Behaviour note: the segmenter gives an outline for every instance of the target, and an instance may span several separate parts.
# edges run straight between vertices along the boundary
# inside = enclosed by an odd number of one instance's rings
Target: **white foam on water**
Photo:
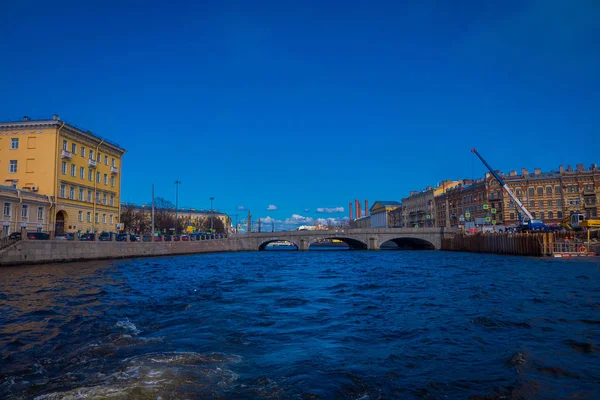
[[[139,334],[141,332],[140,331],[133,322],[130,321],[128,317],[124,320],[119,321],[114,325],[117,327],[129,330],[135,335]]]

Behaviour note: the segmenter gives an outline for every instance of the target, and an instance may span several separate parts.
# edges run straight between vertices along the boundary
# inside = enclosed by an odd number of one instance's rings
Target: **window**
[[[514,208],[514,202],[511,200],[509,203],[509,208],[512,209]]]
[[[533,197],[535,193],[535,192],[534,188],[529,188],[528,191],[529,197]]]
[[[110,199],[110,206],[114,206],[114,196],[115,195],[111,194]]]
[[[91,183],[93,180],[93,171],[94,170],[90,169],[88,171],[88,179]]]
[[[550,211],[548,213],[548,218],[551,219],[554,217],[553,213],[554,212]]]
[[[561,199],[557,199],[556,202],[556,207],[558,208],[562,208],[562,201]]]
[[[87,212],[86,219],[87,222],[91,222],[91,212]]]
[[[110,223],[112,226],[113,222],[113,215],[110,215]]]
[[[84,167],[80,167],[80,179],[85,179],[85,171]]]
[[[22,213],[21,217],[24,219],[27,219],[28,217],[28,206],[27,204],[23,204],[22,207]]]
[[[4,213],[3,211],[4,216],[9,217],[10,217],[11,213],[11,203],[7,202],[5,202],[4,205]]]
[[[61,167],[61,171],[64,176],[67,172],[67,163],[64,161],[63,160]]]
[[[538,206],[541,210],[543,207],[543,202],[544,204],[543,200],[539,200],[538,202]]]
[[[97,155],[97,162],[100,163],[101,161],[101,155],[99,152]]]
[[[96,203],[100,203],[100,193],[97,192],[96,195]]]
[[[534,208],[535,206],[535,202],[534,200],[530,200],[529,202],[530,208]]]
[[[68,144],[67,140],[63,140],[63,150],[68,151]]]
[[[519,189],[516,189],[516,195],[520,197],[522,194],[522,193],[521,189],[517,188]]]
[[[115,160],[113,157],[111,160],[111,166],[114,167],[115,167]]]
[[[73,164],[71,164],[71,176],[75,177],[76,175],[76,166]]]
[[[105,192],[103,195],[103,204],[106,205],[107,203],[107,195]]]
[[[38,207],[38,220],[43,220],[44,212],[44,207]]]
[[[114,187],[115,183],[115,177],[113,176],[112,175],[110,180],[111,184],[111,187]]]
[[[537,194],[538,196],[542,196],[543,194],[543,189],[542,187],[538,187],[537,190]]]
[[[75,198],[75,188],[71,186],[70,189],[69,199],[74,200]]]
[[[9,173],[16,173],[18,168],[18,164],[17,160],[10,160],[9,165]]]
[[[573,187],[573,191],[575,192],[579,192],[579,187],[578,185],[574,185]]]
[[[548,200],[548,209],[552,208],[552,202],[553,204],[552,200]]]
[[[596,208],[592,208],[591,211],[591,216],[593,217],[597,217],[597,210]]]
[[[106,174],[103,175],[104,181],[104,185],[108,185],[108,175]]]
[[[544,212],[540,212],[540,219],[542,219],[543,221],[544,217]]]
[[[60,186],[60,197],[65,198],[66,196],[66,185],[62,184]]]
[[[82,146],[81,149],[81,157],[85,157],[85,151],[86,153],[85,147]]]
[[[78,200],[80,201],[84,201],[84,190],[83,188],[79,188],[79,195]]]
[[[535,219],[536,217],[536,212],[533,212],[531,213],[533,218]]]
[[[551,195],[552,193],[552,188],[551,186],[547,186],[546,189],[546,193],[547,195]]]
[[[513,220],[515,219],[515,214],[514,213],[510,213],[510,219]]]
[[[100,172],[96,172],[96,182],[99,183],[100,183]]]
[[[99,214],[97,213],[95,213],[95,222],[98,223],[99,223]]]
[[[83,213],[82,211],[78,211],[78,221],[81,222],[83,221]]]
[[[103,223],[106,224],[107,222],[107,218],[106,214],[103,214]]]
[[[558,211],[557,214],[557,218],[563,218],[563,214],[562,211]]]
[[[107,155],[104,156],[104,161],[105,165],[109,166],[108,165],[108,159],[109,159]]]
[[[92,159],[93,161],[94,157],[94,150],[91,150],[90,148],[89,153],[89,159]]]
[[[555,186],[554,188],[555,194],[560,194],[561,192],[561,187],[559,186]]]
[[[78,154],[77,153],[77,145],[74,143],[72,143],[71,148],[71,153],[74,155]]]
[[[92,201],[92,192],[93,191],[89,190],[87,192],[87,201],[91,203]]]
[[[19,139],[17,138],[11,138],[11,149],[18,149],[19,145]]]

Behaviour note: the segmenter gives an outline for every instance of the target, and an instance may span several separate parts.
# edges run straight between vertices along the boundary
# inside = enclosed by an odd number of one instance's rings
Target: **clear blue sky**
[[[309,218],[346,216],[350,199],[399,200],[411,191],[444,180],[483,175],[485,169],[478,161],[473,164],[470,149],[476,146],[494,167],[505,171],[522,168],[556,169],[559,164],[600,163],[600,1],[562,1],[540,0],[458,1],[209,1],[165,2],[139,1],[55,1],[4,0],[0,2],[0,81],[0,120],[60,115],[63,120],[114,140],[128,150],[123,165],[123,201],[140,203],[149,201],[151,184],[155,182],[157,195],[175,200],[175,179],[182,180],[179,205],[208,208],[210,195],[216,198],[214,207],[234,215],[238,206],[251,210],[255,218],[267,216],[283,221],[294,214]],[[317,213],[318,208],[344,207],[344,213]],[[271,204],[278,210],[265,210]]]

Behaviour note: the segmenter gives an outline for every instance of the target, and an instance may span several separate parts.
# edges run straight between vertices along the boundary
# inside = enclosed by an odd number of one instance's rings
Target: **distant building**
[[[4,186],[0,186],[0,201],[3,211],[2,215],[0,237],[4,237],[15,231],[20,231],[23,227],[28,231],[43,231],[47,232],[52,230],[51,213],[50,214],[53,198],[28,191],[16,189],[12,187]]]
[[[370,228],[371,226],[371,216],[367,216],[369,217],[363,217],[356,219],[353,221],[351,221],[351,228],[359,229],[362,228]]]
[[[403,214],[405,227],[431,227],[438,226],[436,206],[434,198],[442,194],[447,190],[460,185],[462,181],[445,180],[441,184],[435,188],[430,186],[422,191],[412,191],[408,197],[402,199]]]
[[[370,209],[370,228],[387,228],[391,227],[390,213],[395,210],[401,207],[401,203],[397,201],[375,201],[373,205]]]

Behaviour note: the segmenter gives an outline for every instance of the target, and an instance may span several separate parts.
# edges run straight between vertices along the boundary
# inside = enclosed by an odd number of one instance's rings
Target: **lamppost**
[[[211,232],[212,234],[213,226],[213,214],[214,216],[213,205],[214,197],[210,197],[211,205],[211,211],[210,226]]]
[[[178,191],[179,185],[183,182],[179,180],[175,180],[174,182],[176,186],[176,204],[175,215],[176,221],[175,232],[177,235],[178,231]]]

